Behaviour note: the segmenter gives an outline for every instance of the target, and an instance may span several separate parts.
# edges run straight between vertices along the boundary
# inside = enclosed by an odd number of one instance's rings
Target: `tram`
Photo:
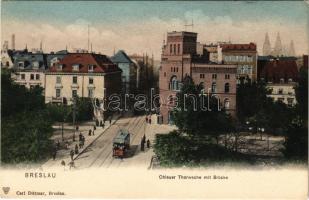
[[[126,155],[127,152],[130,148],[130,134],[127,130],[123,129],[121,129],[113,140],[113,157],[117,157],[122,158]]]

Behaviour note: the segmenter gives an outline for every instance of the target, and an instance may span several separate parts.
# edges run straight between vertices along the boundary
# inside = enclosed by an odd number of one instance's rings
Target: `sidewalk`
[[[69,145],[68,149],[62,149],[58,151],[57,152],[56,158],[54,161],[52,158],[50,159],[41,166],[42,168],[57,167],[57,166],[62,167],[61,162],[64,161],[66,167],[71,161],[70,152],[71,150],[75,150],[75,147],[76,143],[79,147],[79,133],[83,133],[82,134],[85,138],[85,140],[84,147],[79,149],[79,153],[78,154],[74,154],[73,159],[74,160],[77,158],[94,142],[112,125],[121,117],[121,115],[117,115],[113,117],[111,124],[107,121],[104,123],[106,124],[104,128],[100,127],[96,127],[95,134],[90,136],[88,134],[89,129],[93,130],[93,125],[85,126],[80,127],[79,131],[76,131],[75,140],[75,142],[73,142]]]

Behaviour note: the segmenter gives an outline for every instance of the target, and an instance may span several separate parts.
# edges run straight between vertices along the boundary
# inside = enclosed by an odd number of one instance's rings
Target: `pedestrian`
[[[145,143],[146,142],[146,138],[144,133],[144,136],[142,138],[142,142]]]
[[[79,126],[77,124],[76,129],[77,132],[79,130]]]
[[[80,131],[79,137],[79,141],[81,141],[83,136],[81,132]]]
[[[82,142],[84,141],[80,140],[79,143],[79,147],[81,150],[82,146]]]
[[[94,125],[93,128],[93,130],[96,130],[96,125]]]
[[[84,147],[85,139],[85,137],[83,137],[82,142],[82,149]]]
[[[110,123],[111,126],[112,121],[111,117],[109,121]]]
[[[56,145],[58,151],[60,148],[60,143],[58,139]]]
[[[72,139],[74,143],[75,140],[75,132],[72,137],[74,137]]]
[[[78,146],[76,143],[75,148],[75,154],[78,154],[79,153]]]
[[[105,123],[103,123],[102,127],[104,130],[105,124]]]
[[[55,160],[57,152],[57,150],[55,148],[53,151],[53,160]]]
[[[75,168],[75,164],[73,160],[69,163],[70,168],[68,169]]]
[[[62,159],[61,164],[64,168],[65,171],[65,166],[66,164],[64,160],[63,161]]]
[[[65,143],[65,148],[68,149],[69,147],[69,142],[67,140]]]
[[[71,161],[72,159],[73,161],[74,152],[73,148],[70,152]]]
[[[147,148],[150,148],[150,141],[151,140],[147,139]]]
[[[149,120],[149,124],[151,124],[151,118],[149,118],[148,122]]]
[[[91,130],[90,128],[88,134],[90,137],[92,133],[91,134]]]
[[[144,143],[142,139],[141,142],[141,151],[144,151]]]
[[[146,116],[146,123],[148,123],[148,116]]]
[[[93,129],[92,134],[94,137],[94,131]]]

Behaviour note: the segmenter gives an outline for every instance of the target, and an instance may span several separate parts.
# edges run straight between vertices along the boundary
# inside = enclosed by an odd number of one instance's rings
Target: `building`
[[[45,72],[48,68],[47,64],[46,63],[46,57],[44,54],[40,53],[34,53],[30,52],[26,49],[23,51],[14,51],[12,56],[14,61],[11,75],[13,80],[18,84],[23,85],[27,88],[32,88],[35,86],[39,86],[43,88],[45,88]]]
[[[45,99],[45,103],[66,103],[70,104],[73,102],[73,98],[77,96],[82,97],[97,98],[105,107],[108,100],[107,97],[114,93],[120,93],[121,74],[121,70],[104,55],[89,53],[70,53],[63,57],[63,59],[58,63],[50,68],[45,74],[46,78]]]
[[[298,72],[297,67],[296,60],[286,59],[287,60],[274,59],[270,59],[259,63],[258,68],[259,73],[258,78],[260,81],[264,81],[267,83],[267,87],[271,89],[272,91],[269,97],[273,98],[274,101],[281,101],[285,103],[290,106],[296,105],[295,89],[294,89],[297,84],[298,76]]]
[[[12,68],[13,66],[13,59],[12,57],[13,51],[9,49],[9,45],[8,41],[4,41],[3,48],[2,46],[1,53],[1,67],[4,68]]]
[[[66,56],[69,52],[66,50],[60,50],[62,51],[47,53],[46,56],[46,60],[48,68],[49,68],[56,65],[57,64],[62,60],[64,56]]]
[[[257,77],[257,49],[256,44],[252,43],[248,43],[250,44],[222,44],[220,45],[222,49],[222,55],[223,63],[237,65],[237,78],[248,78],[254,81],[256,81]]]
[[[122,93],[128,94],[132,92],[134,92],[138,85],[137,82],[138,79],[137,66],[129,57],[123,50],[119,50],[115,55],[111,57],[111,61],[116,64],[118,65],[118,66],[122,71],[121,80],[122,78]]]
[[[160,117],[162,122],[166,124],[168,123],[172,124],[173,122],[171,112],[174,107],[168,100],[175,96],[180,90],[186,76],[190,76],[196,84],[203,83],[205,89],[208,90],[219,98],[221,103],[225,102],[225,105],[232,115],[236,108],[236,66],[227,64],[214,64],[208,61],[210,56],[197,54],[197,33],[191,32],[174,32],[176,31],[167,33],[166,44],[163,45],[161,59],[161,65],[159,75],[159,88],[161,101],[160,108]]]

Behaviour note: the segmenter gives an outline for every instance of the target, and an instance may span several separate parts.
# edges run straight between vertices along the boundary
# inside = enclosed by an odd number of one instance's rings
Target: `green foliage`
[[[93,106],[90,98],[77,98],[76,105],[76,120],[79,121],[83,121],[92,120],[93,116]],[[72,114],[70,117],[72,118]]]
[[[299,79],[297,87],[295,89],[297,103],[296,107],[297,111],[304,121],[306,123],[307,123],[308,117],[308,69],[301,68],[299,74]]]
[[[223,133],[233,131],[233,123],[231,117],[223,110],[218,110],[218,99],[214,97],[209,97],[209,107],[208,104],[208,97],[204,94],[204,101],[200,97],[203,89],[202,85],[195,85],[191,79],[187,78],[187,80],[184,84],[181,90],[177,95],[178,101],[178,105],[173,111],[173,115],[175,124],[179,129],[181,131],[191,136],[201,135],[205,135],[216,136]],[[185,97],[185,95],[192,95],[196,97],[194,101],[190,96]],[[202,103],[208,110],[201,110]]]
[[[272,92],[270,90],[266,88],[266,84],[262,82],[252,82],[249,80],[241,80],[241,81],[237,88],[237,116],[240,121],[244,123],[247,119],[252,117],[255,115],[265,107],[271,100],[266,96]]]
[[[42,88],[38,87],[29,90],[22,86],[17,85],[13,83],[8,73],[1,73],[1,82],[2,86],[1,91],[2,96],[1,109],[2,110],[1,115],[1,153],[2,161],[6,163],[12,163],[32,161],[37,161],[43,158],[50,153],[51,147],[51,142],[50,138],[52,133],[52,123],[47,113],[42,94]]]
[[[308,130],[306,127],[295,124],[291,124],[288,129],[286,140],[284,144],[285,148],[283,152],[286,158],[292,159],[296,159],[307,160],[308,158]]]
[[[182,163],[186,161],[188,161],[188,157],[190,146],[188,141],[182,137],[181,138],[180,134],[176,131],[171,132],[171,133],[164,135],[157,134],[155,139],[154,150],[154,151],[160,160],[161,164],[165,164],[172,163],[177,164]]]

